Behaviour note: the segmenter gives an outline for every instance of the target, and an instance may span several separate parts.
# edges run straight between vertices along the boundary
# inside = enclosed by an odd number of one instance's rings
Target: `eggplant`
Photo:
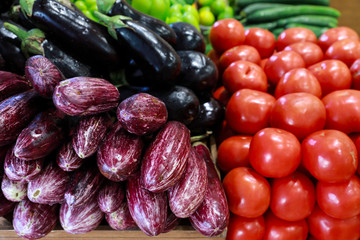
[[[0,217],[2,217],[11,212],[14,208],[16,204],[17,203],[7,200],[6,198],[3,194],[1,190],[0,193]]]
[[[120,60],[118,53],[119,49],[115,48],[113,44],[113,40],[106,31],[106,28],[100,24],[91,20],[80,13],[62,4],[55,0],[20,0],[20,4],[23,12],[38,28],[42,30],[55,41],[73,52],[78,56],[83,56],[82,60],[86,60],[96,65],[99,65],[105,67],[118,67]]]
[[[123,201],[120,205],[120,207],[115,211],[111,213],[107,213],[105,214],[105,218],[107,222],[112,229],[119,230],[132,230],[137,229],[137,225],[133,219],[130,213],[127,202]]]
[[[0,101],[1,101],[9,97],[18,93],[20,93],[30,89],[31,87],[30,83],[22,76],[16,74],[11,72],[4,71],[0,71]]]
[[[185,50],[190,50],[197,51],[205,54],[206,46],[204,37],[201,33],[196,27],[189,23],[185,22],[176,22],[170,24],[170,27],[175,31],[176,35],[176,40],[173,46],[176,51]]]
[[[143,24],[171,44],[175,43],[176,39],[176,35],[173,29],[167,24],[164,21],[143,13],[135,9],[125,0],[97,0],[98,6],[101,13],[111,16],[121,15],[126,16],[130,18]]]
[[[13,0],[1,0],[0,5],[0,13],[3,13],[8,11],[13,3]]]
[[[96,11],[93,13],[108,26],[108,29],[111,36],[116,39],[120,46],[124,46],[129,54],[140,68],[144,74],[150,80],[160,84],[173,85],[180,72],[181,63],[178,55],[171,45],[147,27],[140,22],[128,19],[124,19],[124,17],[120,16],[109,17]]]
[[[28,183],[26,182],[22,182],[10,180],[5,174],[2,179],[1,186],[1,188],[2,192],[7,200],[14,202],[19,202],[27,198],[27,187]]]

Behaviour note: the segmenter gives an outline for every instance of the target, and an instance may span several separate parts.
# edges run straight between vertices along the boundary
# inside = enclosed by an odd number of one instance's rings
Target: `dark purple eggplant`
[[[11,212],[14,208],[16,203],[8,200],[6,198],[3,194],[1,190],[0,192],[0,217],[2,217]]]
[[[33,203],[28,200],[24,200],[17,204],[14,210],[13,219],[13,226],[16,233],[21,237],[27,239],[39,239],[45,237],[51,231],[55,228],[57,222],[58,210],[58,205],[49,205]]]
[[[185,50],[190,50],[197,51],[203,53],[205,53],[205,48],[206,46],[204,37],[202,34],[196,27],[189,23],[185,22],[176,22],[170,24],[170,27],[175,31],[176,35],[176,40],[173,46],[176,51]]]
[[[58,110],[54,108],[50,108],[50,109],[42,112],[37,115],[26,128],[23,129],[17,139],[14,148],[14,155],[19,158],[23,160],[33,160],[41,158],[48,156],[51,152],[59,147],[62,143],[66,136],[67,129],[65,117],[65,114]]]
[[[181,63],[178,55],[171,45],[155,33],[140,22],[126,19],[124,20],[120,20],[119,16],[109,17],[98,12],[95,12],[97,17],[107,24],[110,33],[117,41],[120,45],[125,46],[126,50],[142,71],[144,75],[149,76],[149,80],[160,84],[173,85],[180,72]]]
[[[122,182],[115,182],[108,180],[104,182],[103,186],[99,191],[97,198],[100,209],[105,213],[111,213],[115,211],[120,207],[124,200],[125,196],[125,190]]]
[[[16,140],[21,131],[23,130],[40,110],[42,106],[41,102],[41,98],[36,92],[31,89],[25,92],[14,95],[0,102],[0,146],[6,145]]]
[[[52,204],[62,203],[64,199],[64,195],[67,188],[67,185],[69,180],[69,176],[66,172],[59,168],[55,162],[50,162],[41,172],[34,180],[29,181],[27,188],[27,195],[29,200],[36,203],[54,205]]]
[[[67,232],[73,234],[81,234],[89,232],[97,228],[100,224],[104,217],[104,213],[100,209],[98,205],[96,197],[93,197],[87,201],[87,202],[80,206],[70,206],[64,202],[61,206],[60,209],[59,217],[62,228]]]
[[[208,92],[213,90],[217,86],[218,82],[219,76],[218,70],[215,64],[208,56],[203,53],[191,50],[187,50],[183,51],[177,51],[178,54],[181,60],[181,70],[179,75],[175,83],[189,88],[193,90],[196,94],[206,91]]]
[[[176,35],[173,29],[167,24],[164,21],[143,13],[135,9],[125,0],[108,1],[106,0],[97,0],[98,5],[100,12],[105,14],[111,16],[121,15],[129,17],[134,20],[140,22],[146,26],[164,39],[172,45],[176,40]]]
[[[126,194],[129,210],[132,217],[138,226],[146,235],[150,236],[154,236],[158,235],[164,231],[166,224],[168,207],[167,200],[167,196],[165,192],[155,193],[149,191],[143,188],[141,183],[140,176],[138,175],[129,179],[127,182]]]
[[[117,49],[113,44],[113,40],[107,32],[105,27],[98,23],[89,19],[82,14],[62,4],[55,0],[21,0],[20,2],[21,8],[25,15],[39,28],[43,31],[54,41],[58,42],[63,48],[67,47],[70,51],[76,53],[76,56],[82,57],[81,60],[87,60],[93,64],[102,66],[106,68],[119,66],[120,60]]]
[[[115,211],[111,213],[106,213],[105,216],[106,220],[111,228],[117,230],[123,231],[124,230],[132,230],[137,228],[137,226],[130,213],[127,202],[123,201],[120,205],[120,207]]]
[[[119,87],[118,86],[118,90],[120,94],[120,103],[129,97],[130,97],[138,93],[144,92],[148,92],[149,91],[149,87],[138,87],[130,85],[123,85]]]
[[[86,159],[83,159],[78,156],[73,148],[73,141],[71,140],[63,144],[60,148],[57,155],[56,161],[58,165],[63,171],[70,172],[75,170],[81,167],[85,160]]]
[[[141,161],[142,152],[144,144],[140,136],[135,135],[128,132],[123,128],[120,123],[116,123],[113,127],[109,132],[97,152],[97,164],[100,171],[105,177],[113,181],[117,182],[126,180],[130,177],[139,169]]]
[[[2,192],[7,200],[14,202],[19,202],[25,199],[26,199],[27,193],[27,182],[23,182],[13,181],[9,179],[5,174],[2,179],[1,186],[1,188]]]
[[[3,13],[9,11],[10,8],[13,3],[13,0],[2,0],[0,4],[0,13]]]
[[[28,81],[23,77],[14,73],[6,71],[0,71],[0,102],[5,99],[9,97],[18,93],[20,93],[30,89],[30,85]]]

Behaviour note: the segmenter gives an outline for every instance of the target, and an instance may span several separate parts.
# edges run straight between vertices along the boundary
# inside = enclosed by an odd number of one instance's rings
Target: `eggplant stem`
[[[29,35],[28,32],[27,32],[16,26],[7,22],[4,22],[4,25],[5,29],[6,29],[12,32],[22,41],[26,39]]]
[[[97,6],[100,12],[106,14],[110,11],[114,4],[116,0],[97,0]]]
[[[94,11],[94,15],[98,18],[100,23],[106,26],[107,26],[109,34],[115,39],[117,40],[116,29],[122,28],[125,27],[130,27],[121,20],[128,20],[132,18],[120,15],[113,16],[111,17],[101,13],[97,11]]]

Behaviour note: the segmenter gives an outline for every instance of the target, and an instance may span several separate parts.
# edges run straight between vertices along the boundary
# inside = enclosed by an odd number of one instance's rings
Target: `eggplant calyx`
[[[125,16],[119,15],[113,16],[111,17],[101,13],[97,11],[94,11],[94,15],[99,19],[99,22],[106,26],[107,26],[109,34],[115,39],[117,40],[116,29],[127,27],[130,27],[121,20],[130,20],[131,18]]]
[[[25,16],[30,16],[28,17],[32,16],[33,11],[33,7],[35,0],[20,0],[20,3],[19,1],[21,8],[21,9],[23,12]]]
[[[100,12],[106,14],[111,10],[113,6],[116,1],[117,0],[97,0],[97,6]]]

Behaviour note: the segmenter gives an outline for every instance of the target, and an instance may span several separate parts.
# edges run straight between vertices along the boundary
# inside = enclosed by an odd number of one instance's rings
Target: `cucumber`
[[[292,5],[294,6],[289,6],[274,8],[259,10],[247,16],[247,21],[252,22],[262,22],[278,20],[278,19],[296,16],[303,15],[318,15],[331,16],[337,19],[340,15],[340,13],[337,9],[330,7],[325,6],[303,5]]]
[[[289,6],[289,4],[273,3],[275,2],[264,3],[262,2],[260,3],[256,3],[250,4],[245,7],[242,9],[241,10],[239,14],[240,14],[240,16],[245,18],[252,13],[258,10],[260,10],[270,8],[275,8],[280,7]]]
[[[330,16],[312,15],[300,15],[298,16],[290,17],[277,20],[277,25],[282,27],[288,24],[293,23],[305,24],[334,28],[332,27],[337,27],[338,23],[338,19]]]
[[[329,29],[328,27],[324,27],[312,25],[306,24],[292,23],[290,23],[285,26],[286,29],[291,28],[298,27],[302,27],[307,28],[313,31],[317,37],[321,36],[325,31]]]
[[[330,4],[330,0],[275,0],[277,1],[271,0],[235,0],[234,6],[235,5],[240,8],[243,8],[248,5],[255,3],[272,3],[277,2],[275,3],[294,4],[301,4],[318,5],[329,6]]]
[[[269,30],[275,29],[277,26],[277,22],[275,21],[271,21],[273,22],[267,22],[255,24],[245,24],[244,22],[244,29],[247,29],[255,27],[257,28],[261,28]]]
[[[274,35],[276,39],[277,39],[280,34],[286,29],[282,27],[279,27],[274,29],[273,28],[272,32]]]

